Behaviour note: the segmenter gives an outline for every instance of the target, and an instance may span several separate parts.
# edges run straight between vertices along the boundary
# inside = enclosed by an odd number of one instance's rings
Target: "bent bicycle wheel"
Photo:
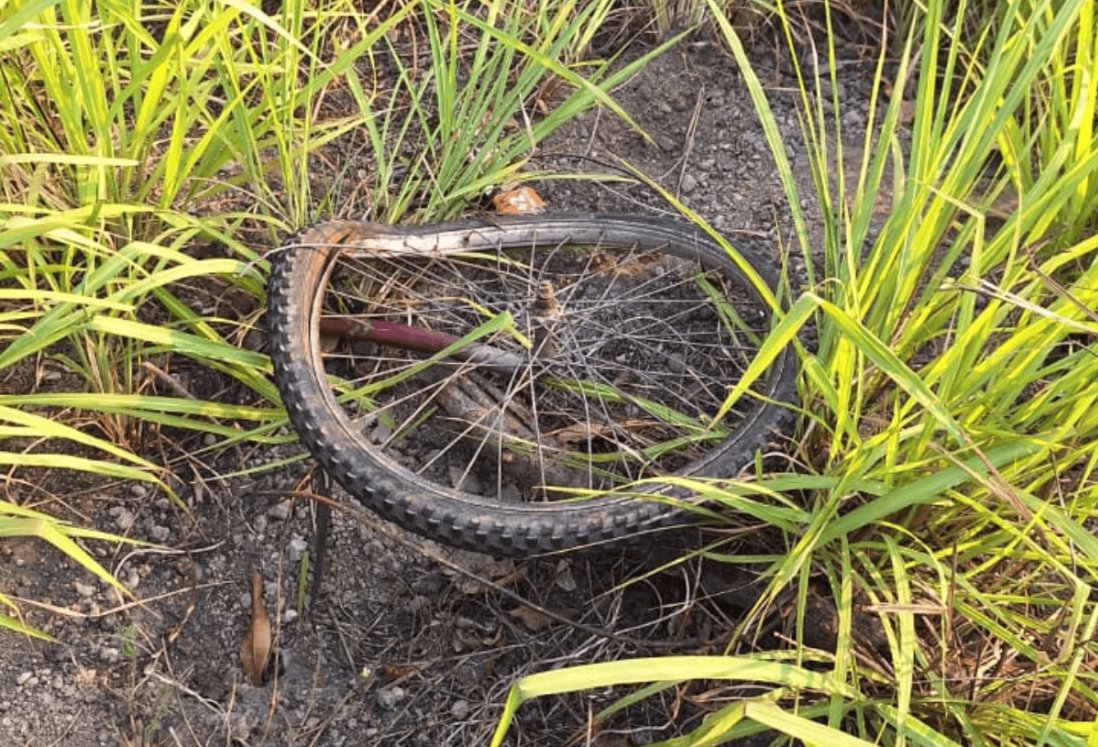
[[[618,538],[669,521],[683,492],[660,478],[678,476],[734,476],[753,462],[755,453],[790,421],[795,377],[794,353],[788,347],[732,409],[722,405],[769,329],[771,316],[757,289],[724,250],[689,223],[632,217],[542,215],[428,226],[398,227],[343,221],[320,224],[275,254],[269,289],[270,348],[276,380],[292,424],[315,459],[353,495],[385,517],[423,535],[460,548],[511,555],[529,554]],[[740,246],[741,256],[772,291],[778,284],[777,262]]]

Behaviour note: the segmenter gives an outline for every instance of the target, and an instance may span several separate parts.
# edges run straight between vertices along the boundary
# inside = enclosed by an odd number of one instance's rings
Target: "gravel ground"
[[[31,609],[28,619],[60,640],[51,645],[6,634],[0,652],[0,745],[470,745],[487,743],[509,686],[521,675],[564,665],[667,652],[714,652],[752,599],[748,573],[690,563],[649,574],[699,540],[687,531],[664,533],[640,545],[517,562],[451,551],[362,516],[335,512],[327,564],[314,606],[298,610],[298,571],[314,535],[312,505],[290,494],[311,489],[308,460],[248,476],[220,477],[298,455],[300,447],[239,447],[205,461],[186,460],[176,472],[186,511],[139,485],[88,485],[58,471],[5,482],[11,499],[172,549],[89,546],[135,596],[127,600],[85,574],[39,540],[0,541],[0,592],[50,605]],[[606,172],[621,157],[651,175],[733,239],[777,246],[792,240],[781,188],[740,76],[723,50],[695,41],[663,55],[619,91],[618,100],[654,138],[651,144],[604,112],[589,112],[558,135],[540,153],[544,166]],[[623,712],[596,736],[585,732],[588,717],[625,690],[544,699],[524,706],[509,741],[517,745],[573,744],[626,745],[672,736],[697,725],[707,708],[700,689],[680,688]],[[554,181],[538,187],[554,210],[661,212],[661,200],[641,187]],[[259,567],[276,640],[277,670],[258,688],[244,678],[238,653],[250,610],[249,576]],[[804,191],[811,185],[791,95],[792,79],[767,65],[777,57],[768,42],[753,51]],[[844,100],[859,101],[868,89],[871,66],[853,52],[841,71]],[[857,105],[841,114],[843,124],[860,132],[866,107]],[[182,454],[201,445],[185,433],[170,448]],[[826,609],[818,624],[821,646],[828,646]],[[182,370],[182,385],[211,389]],[[814,205],[806,203],[812,230],[819,230]],[[554,610],[556,618],[534,611],[532,603]]]

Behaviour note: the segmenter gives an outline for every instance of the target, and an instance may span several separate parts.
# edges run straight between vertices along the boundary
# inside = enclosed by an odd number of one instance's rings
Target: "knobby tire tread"
[[[570,231],[590,236],[612,224],[617,231],[688,246],[700,257],[739,275],[722,248],[690,224],[672,220],[595,215],[526,217],[499,221],[468,221],[440,226],[393,227],[346,221],[324,222],[304,231],[273,255],[268,290],[269,349],[277,384],[291,423],[309,452],[347,491],[384,518],[414,532],[458,548],[501,555],[524,556],[617,539],[681,518],[682,511],[664,501],[633,498],[600,498],[580,503],[508,503],[443,487],[409,472],[376,451],[355,431],[326,386],[312,325],[314,304],[323,303],[315,285],[322,281],[327,248],[350,245],[373,236],[427,238],[433,230],[471,231],[486,235],[498,230],[539,235],[546,243],[563,239]],[[713,476],[731,475],[739,466],[752,462],[756,450],[789,428],[792,421],[796,371],[794,351],[787,346],[772,366],[762,394],[775,404],[758,403],[745,425],[704,457],[704,465],[686,474]],[[773,292],[778,289],[778,261],[749,246],[737,244],[737,249]]]

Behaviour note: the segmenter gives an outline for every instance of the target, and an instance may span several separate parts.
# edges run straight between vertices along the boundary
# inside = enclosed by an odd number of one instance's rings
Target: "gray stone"
[[[118,529],[124,532],[129,530],[133,525],[136,519],[136,515],[131,511],[125,508],[121,508],[116,517],[115,522]]]
[[[450,712],[452,718],[456,721],[460,721],[466,719],[470,712],[470,706],[467,700],[462,699],[454,702],[451,707]]]
[[[294,535],[289,542],[289,557],[292,562],[297,562],[308,548],[308,543],[304,538],[299,535]]]
[[[267,516],[278,521],[284,521],[290,516],[290,500],[284,500],[271,507],[267,512]]]
[[[406,691],[402,688],[397,686],[380,689],[375,696],[377,704],[384,710],[393,710],[406,696]]]
[[[464,466],[452,466],[449,470],[449,475],[452,486],[457,489],[476,494],[480,494],[482,489],[479,479],[473,473],[464,474]]]

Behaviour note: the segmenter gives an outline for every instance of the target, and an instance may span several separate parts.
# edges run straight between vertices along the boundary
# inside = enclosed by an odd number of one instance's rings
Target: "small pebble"
[[[19,674],[16,679],[17,685],[21,686],[28,682],[32,678],[33,674],[31,671],[26,671]]]
[[[130,486],[130,493],[136,498],[144,498],[148,493],[148,488],[143,484],[139,483],[135,483]]]
[[[402,688],[398,686],[385,688],[378,691],[376,695],[376,701],[381,708],[385,710],[393,710],[406,696],[406,691]]]
[[[454,702],[451,707],[450,712],[452,718],[457,721],[461,721],[468,717],[470,710],[469,702],[463,699]]]
[[[290,515],[290,500],[284,500],[272,506],[267,512],[267,516],[278,521],[285,521]]]
[[[292,608],[287,608],[283,614],[283,623],[291,623],[295,621],[298,617],[296,609]]]
[[[170,530],[167,527],[156,525],[150,528],[150,534],[154,541],[163,542],[167,540],[170,534]]]
[[[698,183],[696,178],[689,174],[683,176],[681,187],[683,194],[691,194],[697,187]]]
[[[863,127],[864,120],[860,112],[856,111],[849,111],[841,117],[841,123],[843,127],[849,130],[857,131]]]
[[[81,597],[88,598],[94,595],[96,591],[96,587],[92,584],[84,583],[80,581],[74,581],[74,588]]]
[[[128,531],[133,525],[136,519],[136,515],[130,510],[124,508],[119,511],[115,521],[118,528],[122,531]]]
[[[233,742],[238,741],[242,743],[246,743],[250,735],[255,719],[243,711],[237,711],[229,714],[229,732]]]
[[[291,562],[297,562],[308,548],[308,542],[303,538],[299,536],[294,536],[289,543],[289,555]]]

